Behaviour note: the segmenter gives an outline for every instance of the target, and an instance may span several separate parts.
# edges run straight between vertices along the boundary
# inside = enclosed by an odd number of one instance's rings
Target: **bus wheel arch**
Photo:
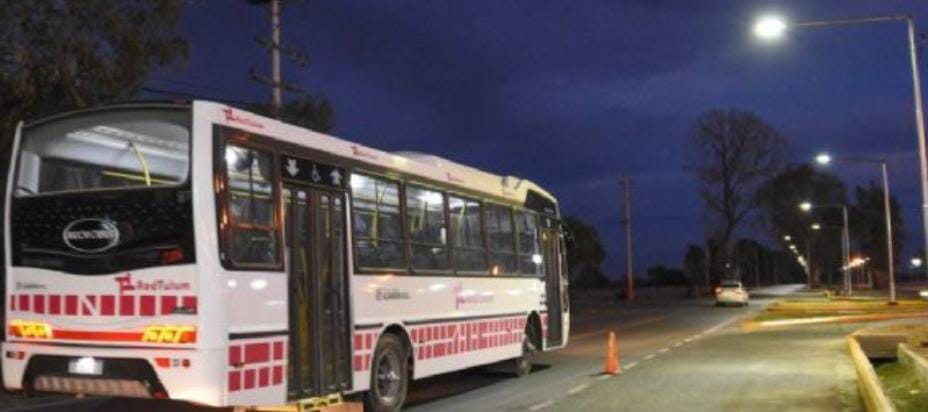
[[[544,339],[542,331],[544,330],[541,322],[541,318],[538,312],[532,311],[529,315],[525,332],[529,334],[531,326],[531,333],[529,336],[531,340],[531,343],[534,347],[536,352],[544,350]]]

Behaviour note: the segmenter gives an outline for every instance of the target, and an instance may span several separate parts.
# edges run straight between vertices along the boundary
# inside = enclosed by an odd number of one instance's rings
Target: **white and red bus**
[[[507,361],[518,374],[528,373],[530,354],[566,345],[569,319],[562,240],[556,199],[527,179],[495,175],[432,156],[410,153],[388,153],[212,102],[196,101],[189,104],[138,103],[63,114],[20,127],[16,135],[5,208],[6,340],[3,346],[3,385],[12,390],[168,398],[220,406],[271,405],[362,391],[369,410],[399,410],[410,380],[481,365]]]

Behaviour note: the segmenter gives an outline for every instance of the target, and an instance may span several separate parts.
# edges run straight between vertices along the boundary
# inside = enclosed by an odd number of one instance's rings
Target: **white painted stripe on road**
[[[659,350],[658,349],[658,353],[663,354],[663,353],[667,353],[670,349],[671,348],[666,348],[666,347]]]
[[[529,407],[529,411],[535,411],[543,409],[548,407],[554,404],[554,400],[548,400],[546,401],[538,404],[532,405],[534,406]]]
[[[672,346],[675,347],[679,347],[684,345],[686,343],[683,341],[681,341],[676,343]]]
[[[659,355],[653,353],[648,355],[643,358],[644,361],[650,360],[655,358]]]
[[[716,332],[728,326],[738,320],[740,316],[735,316],[721,323],[711,327],[701,332],[700,335],[708,335]]]
[[[696,338],[691,336],[692,337],[689,337],[685,339],[684,338],[684,342],[689,343],[691,342]]]
[[[567,394],[570,396],[574,395],[588,388],[590,384],[584,384],[577,386],[568,390]]]
[[[602,374],[597,377],[598,380],[606,380],[612,377],[614,375],[608,374]]]
[[[632,369],[637,366],[638,363],[636,362],[632,362],[627,364],[626,364],[624,368],[625,370],[629,370]]]

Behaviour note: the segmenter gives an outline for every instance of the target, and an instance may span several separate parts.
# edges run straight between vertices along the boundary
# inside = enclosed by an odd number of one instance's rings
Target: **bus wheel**
[[[404,402],[407,393],[408,383],[408,356],[402,343],[396,335],[388,333],[382,336],[378,341],[372,362],[370,387],[364,396],[365,410],[375,412],[388,412],[399,411]]]
[[[536,342],[540,341],[535,326],[530,321],[526,327],[522,345],[522,355],[519,357],[512,360],[513,374],[517,377],[522,377],[528,375],[532,369],[532,359],[534,354],[538,349],[535,344]]]

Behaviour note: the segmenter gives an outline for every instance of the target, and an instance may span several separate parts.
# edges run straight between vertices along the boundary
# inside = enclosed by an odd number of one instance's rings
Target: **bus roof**
[[[490,197],[500,197],[520,203],[531,203],[533,197],[536,202],[541,198],[556,207],[557,201],[550,193],[531,181],[513,176],[501,176],[464,165],[433,155],[405,151],[391,153],[286,123],[226,105],[207,101],[194,101],[195,112],[201,110],[206,113],[210,113],[216,123],[224,124],[329,153],[361,163],[409,175],[418,176],[432,181],[443,182],[450,186],[484,194]],[[557,210],[549,210],[550,214],[557,214]]]

